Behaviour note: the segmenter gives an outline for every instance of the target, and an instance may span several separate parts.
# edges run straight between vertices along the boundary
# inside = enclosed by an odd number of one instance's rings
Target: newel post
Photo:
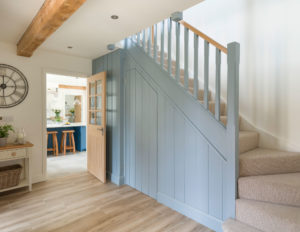
[[[224,167],[224,180],[223,199],[227,199],[223,203],[223,220],[226,220],[228,218],[235,218],[235,202],[237,195],[237,179],[239,171],[238,165],[239,145],[239,74],[240,52],[240,46],[238,42],[234,42],[227,45],[227,63],[228,67],[227,84],[227,127],[226,125],[227,161]]]
[[[231,136],[234,136],[235,140],[231,152],[235,151],[234,152],[236,160],[238,157],[238,151],[239,149],[238,145],[239,139],[238,141],[239,129],[239,75],[240,53],[240,44],[236,42],[231,42],[233,43],[228,44],[227,48],[228,52],[227,56],[228,70],[227,93],[228,120],[227,127],[228,131],[231,131]]]

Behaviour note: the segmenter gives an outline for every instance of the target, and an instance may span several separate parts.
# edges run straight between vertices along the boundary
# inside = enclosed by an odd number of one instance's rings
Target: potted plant
[[[10,131],[14,131],[12,125],[11,125],[5,124],[7,125],[0,126],[0,146],[4,146],[6,145],[8,136]]]
[[[54,109],[53,111],[55,114],[55,119],[58,123],[59,122],[61,121],[61,117],[60,116],[61,110],[57,109]]]

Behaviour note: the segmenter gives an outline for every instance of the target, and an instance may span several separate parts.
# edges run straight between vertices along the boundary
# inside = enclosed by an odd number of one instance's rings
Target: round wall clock
[[[0,64],[0,108],[9,108],[17,105],[21,103],[26,97],[27,96],[29,87],[26,78],[23,73],[16,68],[12,66],[4,64]]]

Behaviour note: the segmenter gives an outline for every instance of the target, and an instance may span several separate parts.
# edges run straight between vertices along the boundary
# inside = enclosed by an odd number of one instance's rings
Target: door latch
[[[97,130],[101,131],[102,135],[104,134],[104,128],[97,128]]]

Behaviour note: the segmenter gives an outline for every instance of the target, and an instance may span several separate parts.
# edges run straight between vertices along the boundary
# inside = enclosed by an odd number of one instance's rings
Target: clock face
[[[19,104],[26,98],[28,91],[28,83],[25,76],[24,77],[23,73],[14,67],[9,65],[4,64],[0,64],[0,108],[7,108],[15,106]]]

